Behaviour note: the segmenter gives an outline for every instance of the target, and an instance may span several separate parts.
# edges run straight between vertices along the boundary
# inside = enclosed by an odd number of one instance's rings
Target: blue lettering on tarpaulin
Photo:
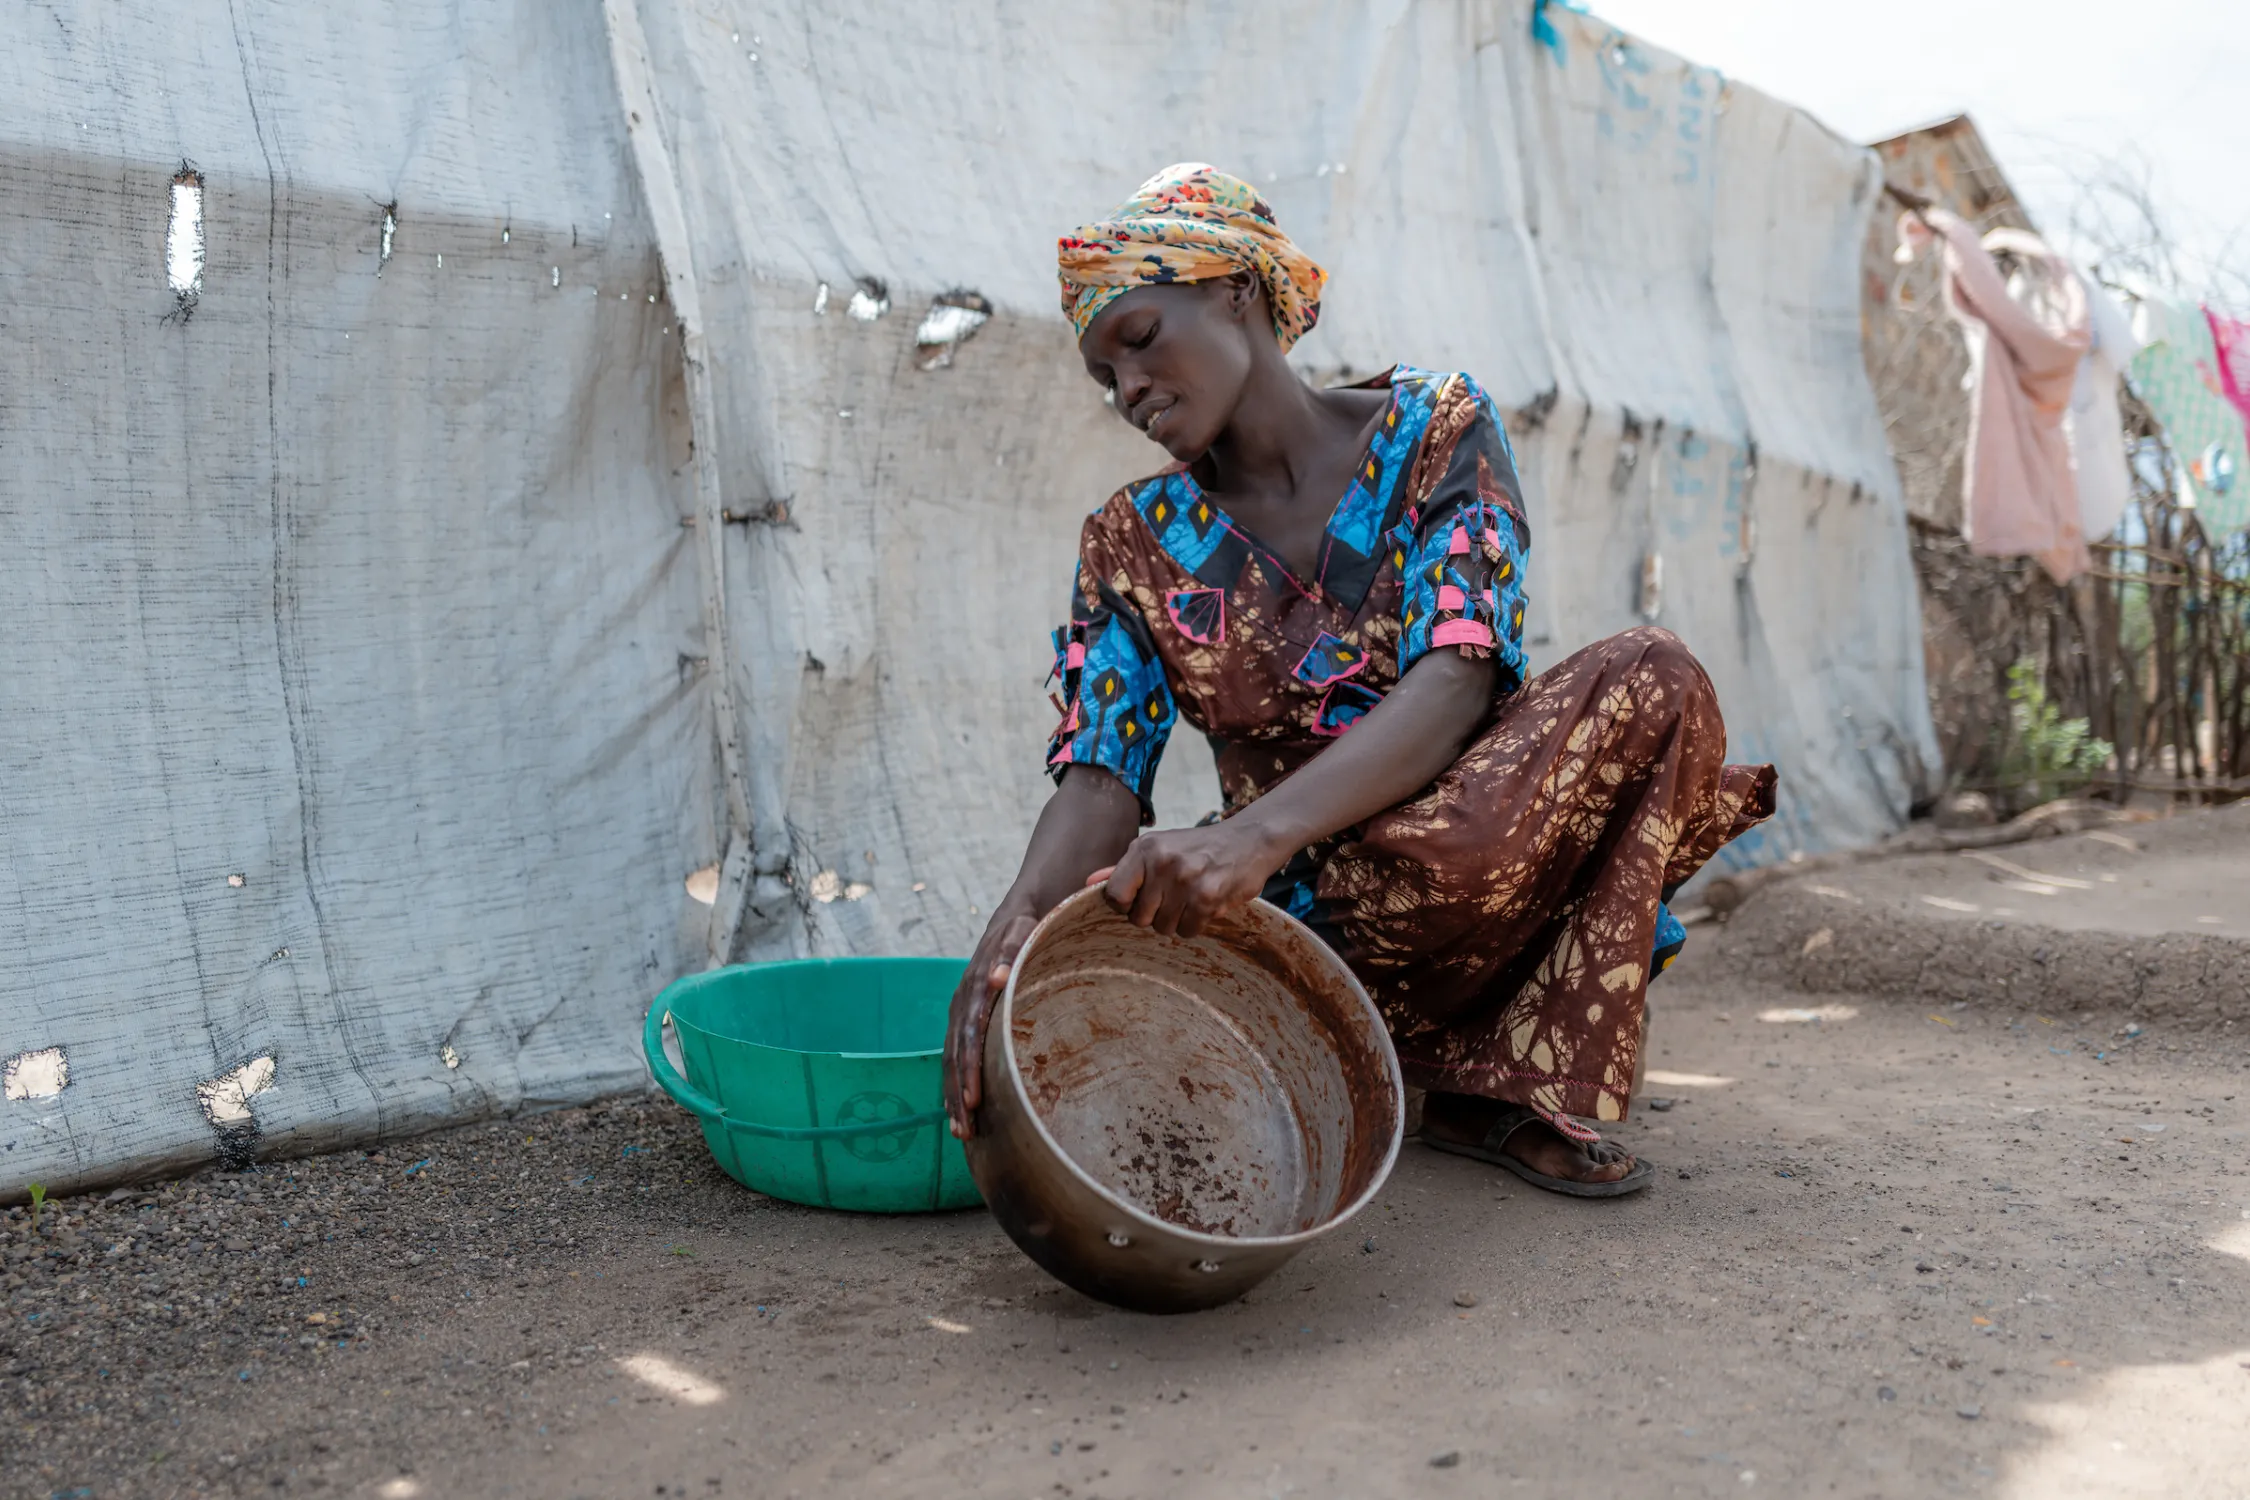
[[[1634,82],[1634,78],[1648,79],[1652,70],[1646,57],[1624,33],[1613,30],[1597,48],[1595,56],[1603,86],[1613,101],[1622,107],[1623,117],[1606,102],[1597,113],[1597,127],[1605,138],[1618,139],[1623,125],[1622,139],[1628,150],[1635,156],[1645,151],[1663,124],[1663,111],[1656,107],[1650,95]]]
[[[1679,185],[1693,184],[1699,179],[1701,162],[1700,153],[1703,142],[1705,109],[1700,102],[1704,96],[1704,88],[1692,68],[1684,77],[1680,88],[1681,98],[1675,105],[1675,130],[1680,144],[1677,149],[1680,168],[1673,181]]]
[[[1678,441],[1675,460],[1667,466],[1673,501],[1665,518],[1666,531],[1676,540],[1685,540],[1703,531],[1709,517],[1711,488],[1709,481],[1699,470],[1710,451],[1710,444],[1692,431],[1684,431]]]
[[[1710,180],[1705,168],[1715,116],[1724,105],[1725,79],[1718,71],[1684,64],[1659,69],[1650,51],[1624,32],[1613,29],[1595,46],[1594,57],[1607,98],[1597,108],[1595,126],[1603,139],[1620,142],[1630,154],[1640,155],[1667,142],[1674,164],[1670,182],[1680,187]]]
[[[1586,0],[1534,0],[1530,31],[1535,41],[1549,49],[1558,65],[1565,64],[1567,60],[1564,41],[1548,13],[1551,5],[1578,13],[1585,13],[1587,9]]]

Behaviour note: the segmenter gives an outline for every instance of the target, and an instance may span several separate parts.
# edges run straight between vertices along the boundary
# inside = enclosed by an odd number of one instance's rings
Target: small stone
[[[1668,1097],[1652,1097],[1645,1101],[1648,1108],[1657,1112],[1669,1112],[1674,1106],[1677,1101]]]
[[[1918,1262],[1915,1268],[1917,1272],[1926,1274],[1935,1272],[1936,1267],[1926,1262]]]
[[[1472,1308],[1478,1305],[1479,1299],[1473,1292],[1464,1290],[1456,1293],[1453,1298],[1454,1305],[1463,1309]]]
[[[1680,1180],[1691,1180],[1693,1174],[1687,1169],[1679,1169],[1676,1176]]]
[[[1374,1238],[1370,1237],[1363,1242],[1362,1253],[1372,1255],[1376,1250],[1376,1244]]]
[[[1450,1468],[1457,1467],[1461,1461],[1461,1455],[1458,1450],[1449,1450],[1432,1457],[1429,1461],[1429,1465],[1434,1468]]]
[[[1898,1398],[1895,1389],[1887,1385],[1878,1386],[1876,1394],[1878,1400],[1884,1402],[1893,1402]]]
[[[1978,1420],[1981,1416],[1981,1406],[1972,1404],[1957,1408],[1957,1416],[1965,1420]]]

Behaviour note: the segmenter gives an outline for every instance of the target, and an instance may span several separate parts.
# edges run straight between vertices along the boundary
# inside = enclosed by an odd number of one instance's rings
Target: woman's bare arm
[[[1495,664],[1440,649],[1419,659],[1390,694],[1340,738],[1243,811],[1216,825],[1146,834],[1134,841],[1108,879],[1107,894],[1139,924],[1167,933],[1196,936],[1213,918],[1256,898],[1269,876],[1299,850],[1413,797],[1455,761],[1491,707]]]
[[[1140,925],[1186,936],[1198,935],[1212,919],[1257,897],[1268,877],[1296,851],[1414,796],[1454,762],[1491,706],[1494,663],[1441,649],[1419,660],[1390,694],[1342,737],[1245,810],[1219,824],[1139,835],[1138,797],[1106,770],[1074,766],[1043,810],[1016,881],[992,917],[953,999],[947,1037],[946,1104],[956,1136],[970,1136],[981,1099],[981,1057],[992,1000],[1038,919],[1109,866],[1106,893]]]
[[[1041,916],[1086,884],[1090,875],[1116,863],[1132,843],[1140,824],[1139,798],[1112,774],[1095,766],[1072,767],[1041,813],[1014,884],[995,910],[954,996],[948,1025],[945,1100],[956,1136],[972,1134],[974,1113],[981,1103],[981,1059],[985,1026],[996,990],[1005,983],[1009,967]]]

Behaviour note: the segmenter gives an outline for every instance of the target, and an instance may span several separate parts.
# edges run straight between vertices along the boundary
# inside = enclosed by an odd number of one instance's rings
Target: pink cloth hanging
[[[2220,391],[2243,415],[2246,425],[2250,425],[2250,324],[2225,316],[2207,307],[2203,310],[2210,326],[2214,343]]]
[[[1926,228],[1910,214],[1901,218],[1901,240],[1910,247],[1926,243],[1933,228],[1944,241],[1948,309],[1982,347],[1973,370],[1972,413],[1964,481],[1964,531],[1974,550],[1987,556],[2032,556],[2060,584],[2090,567],[2068,435],[2064,426],[2078,365],[2092,341],[2085,288],[2071,268],[2033,236],[2003,229],[1980,240],[1974,227],[1944,210],[1930,209]],[[2025,265],[2026,292],[2018,301],[1987,248],[2013,251]]]

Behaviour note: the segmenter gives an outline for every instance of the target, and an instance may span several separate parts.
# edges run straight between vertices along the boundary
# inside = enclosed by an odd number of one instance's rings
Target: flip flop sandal
[[[1636,1160],[1632,1169],[1619,1180],[1600,1182],[1579,1182],[1542,1174],[1501,1149],[1515,1131],[1532,1122],[1547,1123],[1535,1111],[1518,1106],[1503,1112],[1478,1143],[1447,1141],[1424,1132],[1421,1138],[1426,1147],[1503,1167],[1533,1186],[1558,1194],[1588,1198],[1605,1198],[1621,1196],[1645,1189],[1654,1178],[1654,1169],[1646,1160]]]

